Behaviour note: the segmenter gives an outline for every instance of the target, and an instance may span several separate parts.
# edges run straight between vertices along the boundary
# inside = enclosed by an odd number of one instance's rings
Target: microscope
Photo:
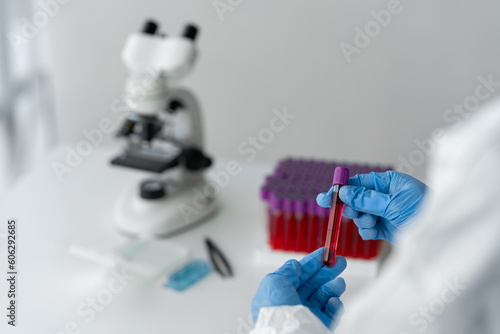
[[[112,165],[132,168],[149,173],[150,176],[143,180],[129,184],[118,197],[115,207],[114,216],[118,229],[126,234],[143,239],[167,237],[181,232],[206,219],[216,208],[215,192],[203,191],[211,186],[206,180],[205,171],[213,162],[203,151],[203,135],[200,109],[196,99],[190,91],[177,86],[177,82],[188,74],[192,68],[197,56],[195,41],[199,30],[193,25],[186,25],[182,36],[168,36],[158,32],[158,24],[153,21],[147,21],[142,31],[129,35],[122,53],[122,60],[130,73],[125,86],[125,99],[129,112],[116,135],[126,141],[123,151],[111,161]],[[195,197],[201,192],[206,194],[200,199]]]

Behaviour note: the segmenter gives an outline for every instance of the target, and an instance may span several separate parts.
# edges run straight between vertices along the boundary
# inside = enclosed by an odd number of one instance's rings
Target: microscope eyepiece
[[[185,28],[183,33],[183,37],[190,39],[193,41],[195,41],[198,33],[198,28],[195,26],[191,24],[188,24]]]
[[[146,22],[142,31],[143,33],[148,34],[154,35],[156,32],[158,28],[158,24],[155,21],[151,20],[146,21]]]

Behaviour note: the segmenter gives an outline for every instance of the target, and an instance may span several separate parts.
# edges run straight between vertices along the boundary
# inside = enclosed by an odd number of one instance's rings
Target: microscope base
[[[152,200],[145,200],[139,196],[138,184],[133,184],[122,192],[117,201],[114,212],[114,217],[118,230],[127,235],[142,239],[166,238],[180,233],[202,222],[216,211],[217,203],[214,196],[199,196],[209,183],[202,179],[195,182],[191,182],[186,186],[169,193],[166,197]]]

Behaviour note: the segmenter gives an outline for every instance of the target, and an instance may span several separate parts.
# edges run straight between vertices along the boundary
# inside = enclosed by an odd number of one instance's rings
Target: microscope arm
[[[209,157],[204,154],[204,143],[202,123],[201,112],[199,105],[193,93],[186,89],[182,88],[175,88],[170,90],[169,94],[170,106],[176,108],[174,109],[176,119],[175,123],[176,125],[173,130],[173,136],[182,144],[185,163],[188,170],[196,170],[203,169],[210,166],[212,161]]]

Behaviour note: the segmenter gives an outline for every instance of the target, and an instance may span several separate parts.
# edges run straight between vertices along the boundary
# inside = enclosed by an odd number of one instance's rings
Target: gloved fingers
[[[359,234],[363,240],[373,240],[377,239],[378,235],[378,229],[376,228],[359,228],[358,230]]]
[[[344,306],[339,297],[333,297],[328,300],[328,301],[325,306],[323,313],[329,317],[333,321],[334,321],[340,317],[344,312]]]
[[[348,216],[344,214],[344,217],[355,220],[354,221],[359,230],[359,233],[363,240],[371,240],[375,239],[378,235],[377,222],[380,218],[376,216],[366,213],[361,213],[347,206],[344,210],[347,211]]]
[[[365,213],[360,213],[357,217],[353,218],[356,225],[360,228],[366,229],[375,227],[375,226],[380,218],[371,214]]]
[[[344,186],[340,189],[339,196],[343,202],[357,211],[384,217],[387,208],[391,202],[391,195],[373,190],[370,190],[362,187],[350,186]]]
[[[344,204],[343,213],[342,215],[346,218],[351,219],[357,218],[360,213],[349,206]]]
[[[288,279],[296,290],[301,284],[301,277],[304,272],[302,265],[296,260],[292,259],[289,260],[277,270],[273,273],[275,274],[283,276]]]
[[[336,259],[335,265],[331,267],[327,267],[322,265],[321,269],[314,274],[310,279],[306,281],[299,287],[297,291],[301,300],[303,301],[308,300],[310,296],[323,286],[325,284],[331,281],[340,275],[345,269],[347,265],[347,261],[341,256],[337,256]]]
[[[376,238],[379,239],[383,239],[393,244],[398,244],[397,235],[399,233],[399,229],[396,227],[392,228],[394,229],[389,229],[387,225],[383,224],[382,223],[379,227],[379,232]]]
[[[394,171],[388,171],[383,173],[372,172],[367,174],[358,174],[350,178],[348,184],[359,187],[363,187],[371,190],[375,190],[379,192],[389,193],[390,185]]]
[[[298,262],[301,266],[302,272],[299,278],[300,284],[298,285],[302,285],[306,282],[318,272],[323,266],[322,258],[323,256],[323,248],[320,248],[306,256]]]
[[[311,306],[315,306],[322,310],[325,308],[326,304],[330,298],[335,297],[340,297],[344,293],[346,288],[346,284],[343,278],[339,277],[333,280],[326,283],[322,286],[314,293],[310,296],[309,301]]]
[[[321,193],[317,195],[316,201],[319,206],[327,208],[327,207],[331,207],[331,204],[333,192],[333,185],[329,190],[329,191],[325,193]]]

